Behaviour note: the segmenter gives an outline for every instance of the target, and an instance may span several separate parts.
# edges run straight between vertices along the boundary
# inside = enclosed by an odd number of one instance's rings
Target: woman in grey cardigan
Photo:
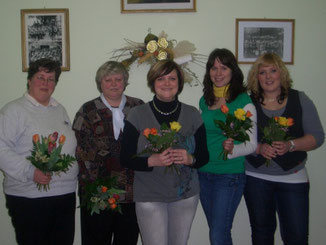
[[[134,189],[134,199],[136,203],[136,212],[142,238],[144,245],[172,245],[183,245],[187,244],[191,227],[198,203],[199,193],[198,177],[196,169],[207,163],[208,157],[205,128],[198,110],[179,101],[177,95],[181,93],[184,83],[182,70],[176,63],[170,60],[163,60],[153,65],[147,75],[148,85],[155,95],[152,101],[132,109],[126,118],[121,153],[121,164],[128,168],[135,170]],[[168,124],[173,121],[180,122],[181,128],[178,134],[188,142],[177,149],[168,148],[161,153],[145,155],[139,155],[145,148],[148,142],[142,131],[147,128],[159,128],[164,123]],[[166,171],[166,167],[174,164],[179,171]]]

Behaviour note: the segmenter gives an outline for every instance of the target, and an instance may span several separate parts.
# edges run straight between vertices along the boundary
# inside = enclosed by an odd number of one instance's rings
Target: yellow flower
[[[158,44],[159,47],[164,49],[168,47],[168,40],[167,42],[166,38],[162,37],[160,39],[159,37]]]
[[[171,130],[178,132],[181,128],[181,126],[179,122],[173,121],[174,122],[170,122],[170,126]]]
[[[279,117],[278,119],[278,123],[282,126],[288,126],[287,118],[285,117]]]
[[[151,41],[147,43],[149,44],[146,45],[146,49],[151,53],[153,53],[158,49],[158,45],[156,41],[154,40]]]
[[[163,50],[160,50],[157,56],[158,61],[159,60],[163,60],[167,59],[167,52]]]
[[[234,113],[235,117],[239,120],[243,120],[244,122],[245,118],[245,116],[246,112],[242,109],[241,108],[237,109]]]

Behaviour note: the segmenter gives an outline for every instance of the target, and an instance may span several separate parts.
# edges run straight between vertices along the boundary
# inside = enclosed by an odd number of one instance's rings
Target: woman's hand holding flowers
[[[230,153],[229,149],[233,151],[233,140],[231,143],[230,139],[231,139],[241,142],[251,141],[248,132],[252,127],[252,120],[249,118],[252,117],[252,113],[241,108],[239,108],[232,113],[229,113],[229,109],[224,103],[220,109],[225,116],[225,121],[221,120],[214,120],[215,125],[220,128],[223,134],[227,139],[223,143],[223,150],[220,155],[222,156],[223,160],[227,160]]]
[[[270,160],[278,155],[281,156],[289,151],[291,145],[289,141],[291,137],[288,133],[288,128],[295,124],[293,118],[279,117],[272,117],[269,121],[267,126],[261,128],[263,135],[262,143],[264,142],[271,146],[267,148],[266,144],[262,144],[263,149],[261,149],[257,152],[267,159],[266,162],[266,166],[270,165]]]
[[[291,145],[289,141],[274,141],[272,144],[272,145],[275,150],[277,154],[278,155],[282,156],[283,155],[289,151]]]
[[[176,164],[187,165],[191,165],[193,163],[193,159],[192,155],[191,155],[184,149],[173,149],[170,151],[171,157],[172,155],[173,163]]]
[[[169,148],[160,153],[155,153],[151,155],[148,159],[148,165],[149,167],[160,166],[170,166],[172,163],[173,165],[173,158],[171,153],[170,155],[170,152],[171,148]]]
[[[275,148],[270,145],[266,143],[262,143],[264,144],[260,144],[258,147],[257,153],[261,155],[265,158],[269,160],[270,160],[275,157],[277,156],[277,154]]]
[[[223,144],[223,149],[229,153],[230,154],[232,154],[234,146],[234,140],[231,138],[226,139],[224,142],[223,140],[222,146]]]
[[[33,181],[39,184],[46,185],[48,185],[51,180],[51,175],[49,173],[45,174],[40,170],[37,167],[34,172]]]

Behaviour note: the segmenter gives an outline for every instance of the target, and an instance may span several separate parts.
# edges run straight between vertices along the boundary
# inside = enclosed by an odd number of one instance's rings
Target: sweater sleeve
[[[302,121],[304,133],[305,135],[309,134],[313,136],[315,139],[317,143],[317,147],[321,146],[322,145],[324,141],[325,135],[319,116],[316,108],[314,104],[310,98],[303,92],[299,92],[299,97],[302,109]]]
[[[23,182],[27,182],[28,179],[33,179],[35,168],[25,157],[17,152],[18,148],[19,148],[18,143],[19,139],[23,136],[25,130],[24,125],[23,113],[18,113],[14,105],[3,107],[0,113],[0,169],[7,175],[19,181]],[[32,149],[32,138],[29,145],[31,145],[30,149]],[[26,146],[19,146],[24,148],[28,146]]]
[[[246,142],[235,145],[234,146],[232,154],[228,154],[228,158],[231,159],[242,156],[248,155],[252,153],[256,150],[257,146],[257,115],[255,107],[252,103],[248,103],[243,109],[247,112],[249,110],[252,114],[252,118],[251,116],[252,122],[252,128],[249,130],[247,130],[247,134],[248,134],[250,139],[249,142]]]
[[[194,137],[195,139],[195,147],[194,156],[196,160],[192,167],[197,169],[203,166],[208,162],[209,158],[209,154],[207,146],[206,134],[206,130],[204,124],[202,124],[197,130],[195,133]]]
[[[137,156],[137,147],[139,135],[139,133],[135,127],[130,122],[126,120],[125,125],[123,131],[123,137],[121,147],[120,157],[121,165],[127,168],[137,171],[152,171],[154,167],[148,167],[148,157],[143,157]]]

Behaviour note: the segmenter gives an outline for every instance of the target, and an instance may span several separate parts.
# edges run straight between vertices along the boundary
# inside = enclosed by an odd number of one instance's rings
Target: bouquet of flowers
[[[288,130],[288,127],[294,125],[294,121],[292,118],[280,117],[274,117],[269,120],[267,127],[266,125],[262,130],[263,134],[262,142],[264,142],[272,146],[272,142],[277,141],[286,141],[292,138],[287,134]],[[266,159],[266,166],[269,166],[270,162],[270,160]]]
[[[225,104],[221,106],[221,110],[226,116],[226,120],[225,122],[221,120],[214,120],[216,126],[218,126],[223,132],[223,136],[224,134],[227,138],[231,138],[235,140],[240,142],[244,142],[249,141],[249,136],[246,131],[251,129],[252,127],[252,121],[250,118],[252,115],[250,111],[244,111],[243,109],[239,108],[232,114],[229,113],[229,109]],[[221,154],[223,154],[223,160],[227,160],[227,156],[229,152],[227,150],[223,150]]]
[[[90,210],[92,216],[94,212],[98,214],[103,210],[110,210],[116,212],[121,212],[121,206],[119,205],[120,201],[120,195],[126,192],[125,191],[117,188],[117,182],[116,177],[111,177],[113,178],[98,179],[93,182],[87,182],[85,186],[85,194],[82,200],[82,205],[86,206],[88,210]]]
[[[68,154],[61,154],[61,151],[66,138],[64,135],[61,135],[58,141],[59,145],[57,146],[58,133],[55,132],[46,137],[41,136],[41,140],[38,134],[33,135],[33,150],[31,151],[31,155],[26,158],[34,165],[34,166],[40,170],[45,174],[47,173],[60,175],[60,172],[66,172],[76,159]],[[46,190],[50,189],[49,185],[37,184],[37,186],[40,191],[43,190],[48,191]]]
[[[188,41],[182,41],[178,42],[174,39],[170,40],[166,37],[169,36],[163,31],[157,36],[152,34],[149,29],[149,33],[145,37],[143,42],[137,42],[127,39],[123,39],[127,42],[126,46],[118,49],[115,49],[111,58],[118,60],[122,59],[121,63],[129,70],[130,67],[136,60],[139,65],[148,63],[147,64],[151,65],[155,63],[160,60],[166,60],[164,59],[174,60],[178,64],[179,64],[184,73],[185,81],[190,83],[194,80],[196,81],[195,85],[201,84],[197,76],[187,65],[191,62],[200,66],[205,67],[207,57],[208,56],[194,53],[195,49],[196,51],[195,45]]]
[[[179,142],[179,137],[176,133],[181,129],[181,125],[178,122],[174,121],[170,123],[170,127],[165,123],[163,123],[158,131],[156,128],[146,128],[143,132],[143,134],[147,139],[149,143],[146,145],[144,150],[140,153],[138,154],[141,155],[147,153],[153,154],[156,153],[162,153],[162,152],[170,147],[172,147],[176,146]],[[171,164],[173,165],[166,167],[166,171],[171,168],[175,170],[177,174],[179,174],[179,170],[175,164]]]

